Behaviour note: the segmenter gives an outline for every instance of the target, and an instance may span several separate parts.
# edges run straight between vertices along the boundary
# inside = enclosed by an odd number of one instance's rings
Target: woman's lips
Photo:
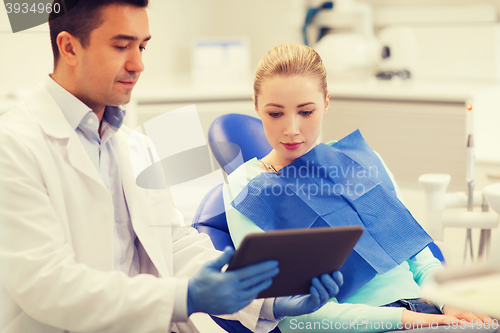
[[[301,146],[302,142],[295,142],[293,143],[282,143],[283,146],[288,150],[295,150]]]

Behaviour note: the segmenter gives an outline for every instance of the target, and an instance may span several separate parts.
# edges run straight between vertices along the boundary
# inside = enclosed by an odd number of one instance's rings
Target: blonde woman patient
[[[268,155],[259,160],[255,158],[245,163],[228,176],[229,185],[224,188],[224,198],[227,220],[232,240],[237,248],[245,236],[250,233],[264,231],[258,224],[259,220],[258,211],[250,218],[233,207],[232,202],[252,180],[264,173],[272,173],[279,177],[279,173],[296,160],[320,147],[318,140],[324,115],[330,105],[325,68],[319,55],[312,49],[303,45],[287,44],[274,47],[262,58],[255,72],[254,87],[255,111],[262,121],[266,137],[273,149]],[[425,245],[418,253],[385,273],[376,275],[341,303],[335,298],[319,310],[311,314],[283,320],[278,327],[283,332],[339,330],[357,332],[378,332],[441,325],[443,330],[457,326],[457,320],[463,319],[480,323],[491,323],[491,317],[446,305],[437,305],[428,303],[420,299],[420,285],[424,284],[437,270],[441,269],[441,264]],[[397,198],[401,199],[400,192],[390,172],[380,159],[393,184]],[[437,330],[433,326],[432,333]]]

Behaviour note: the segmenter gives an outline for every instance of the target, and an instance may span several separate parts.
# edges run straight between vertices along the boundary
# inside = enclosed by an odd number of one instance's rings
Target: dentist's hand
[[[221,272],[222,267],[229,262],[235,250],[226,246],[222,255],[218,258],[205,264],[198,273],[189,280],[188,289],[188,316],[195,312],[202,312],[215,315],[220,314],[229,314],[234,313],[246,306],[254,300],[260,292],[270,287],[272,283],[272,278],[278,274],[278,262],[272,260],[252,265],[236,270],[225,272]]]
[[[274,315],[276,319],[286,316],[297,316],[311,313],[317,310],[327,303],[329,300],[337,295],[339,291],[339,287],[343,285],[343,276],[338,270],[331,275],[327,274],[321,275],[321,281],[317,278],[312,278],[312,284],[309,295],[289,296],[276,298],[274,302]]]

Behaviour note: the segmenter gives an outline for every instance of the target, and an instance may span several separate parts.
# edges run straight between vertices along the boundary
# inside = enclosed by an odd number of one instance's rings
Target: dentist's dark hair
[[[99,27],[103,23],[102,10],[105,6],[112,5],[129,5],[144,8],[148,6],[149,0],[54,0],[52,6],[53,10],[49,15],[49,25],[52,48],[54,60],[54,69],[57,65],[60,55],[57,43],[57,37],[61,32],[65,31],[78,38],[83,48],[85,48],[89,45],[91,32]],[[58,12],[55,12],[56,7]]]

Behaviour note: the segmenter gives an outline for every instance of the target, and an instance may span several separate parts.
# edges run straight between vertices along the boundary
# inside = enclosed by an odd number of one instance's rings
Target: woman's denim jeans
[[[423,300],[418,298],[414,299],[401,299],[397,301],[393,302],[389,304],[383,305],[383,307],[400,307],[416,312],[431,314],[443,314],[438,307]]]

